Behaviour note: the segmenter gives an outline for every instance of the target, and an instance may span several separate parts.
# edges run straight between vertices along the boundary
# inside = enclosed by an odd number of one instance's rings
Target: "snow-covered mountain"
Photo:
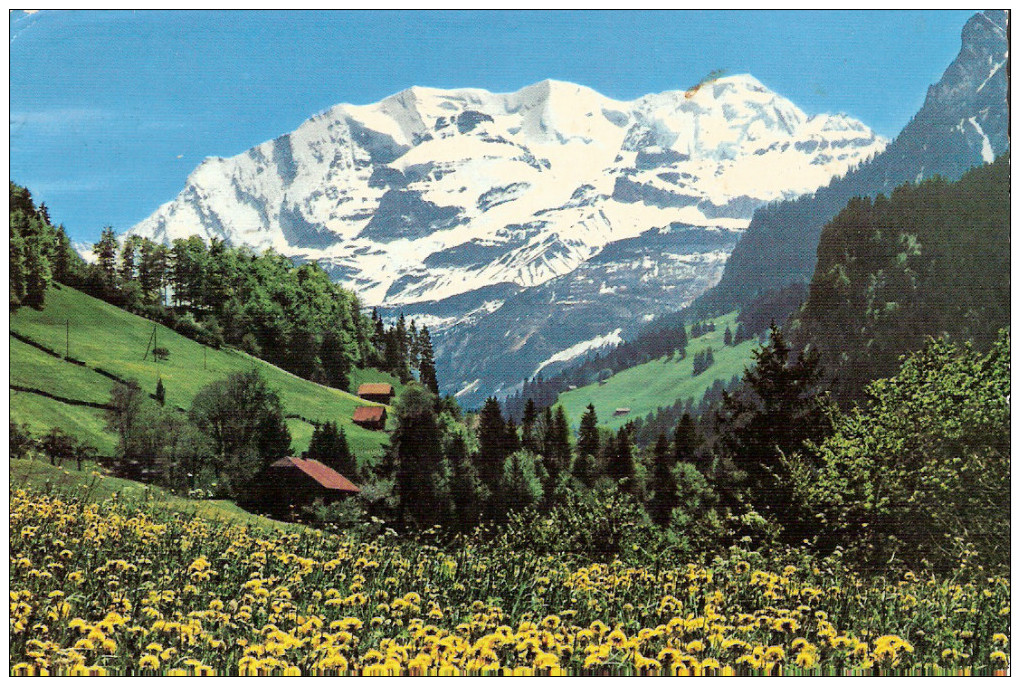
[[[465,325],[499,321],[498,309],[515,295],[583,269],[612,243],[678,231],[696,239],[700,228],[723,234],[720,249],[692,254],[674,237],[666,238],[685,262],[686,278],[665,280],[647,314],[682,305],[717,280],[729,249],[759,204],[811,192],[882,150],[887,143],[861,123],[842,115],[808,115],[748,75],[711,80],[689,90],[651,94],[632,101],[616,101],[580,85],[547,80],[506,95],[474,89],[444,90],[413,87],[369,106],[338,105],[306,121],[298,129],[232,158],[208,158],[191,174],[182,193],[129,231],[160,241],[196,235],[259,249],[270,247],[301,260],[317,260],[336,279],[355,289],[368,305],[428,312],[431,326],[453,333],[456,347],[437,334],[438,354],[464,356]],[[571,335],[567,346],[554,337],[513,380],[576,343],[611,334],[617,326],[585,336]],[[445,385],[459,391],[477,377],[458,369]],[[474,389],[481,394],[513,385],[502,379]],[[548,310],[539,303],[523,314],[532,319]],[[643,296],[657,287],[646,269]],[[602,303],[611,305],[613,294],[601,291]]]

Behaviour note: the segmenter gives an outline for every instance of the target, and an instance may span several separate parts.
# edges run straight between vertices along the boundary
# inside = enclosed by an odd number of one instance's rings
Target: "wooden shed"
[[[333,469],[315,460],[288,456],[277,460],[256,477],[253,483],[252,500],[259,508],[279,517],[292,515],[300,508],[308,505],[317,499],[330,503],[360,493],[360,489],[349,480]]]
[[[358,397],[370,401],[388,405],[394,395],[394,388],[391,384],[385,383],[366,383],[359,386],[357,393]]]
[[[380,430],[384,429],[387,418],[387,413],[385,408],[380,406],[358,406],[353,415],[353,422],[358,425],[367,429]]]
[[[622,407],[618,408],[614,411],[614,416],[625,416],[631,414],[631,409]]]

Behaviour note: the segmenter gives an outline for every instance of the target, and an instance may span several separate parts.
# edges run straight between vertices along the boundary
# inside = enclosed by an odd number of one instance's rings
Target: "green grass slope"
[[[364,462],[374,462],[388,438],[385,432],[368,431],[350,423],[355,407],[369,403],[346,392],[306,381],[265,362],[234,349],[213,350],[160,326],[156,328],[158,344],[170,350],[169,360],[158,363],[144,359],[154,323],[65,286],[49,288],[42,312],[24,307],[11,317],[11,330],[63,356],[66,346],[67,324],[70,320],[70,357],[87,363],[84,367],[64,361],[11,337],[11,384],[38,389],[64,398],[106,403],[114,381],[93,371],[95,366],[124,379],[135,379],[145,391],[154,393],[158,377],[163,379],[168,404],[187,409],[200,388],[235,372],[256,368],[280,394],[286,414],[314,421],[337,421],[344,428],[353,452]],[[42,432],[56,425],[109,454],[113,438],[103,431],[102,410],[61,403],[41,396],[12,391],[11,418]],[[303,420],[288,418],[295,453],[305,452],[313,427]],[[357,370],[354,381],[383,380],[384,375],[376,370]]]
[[[304,529],[299,525],[289,524],[247,512],[230,501],[222,500],[201,500],[179,497],[155,486],[105,475],[97,471],[96,466],[86,463],[81,472],[77,470],[74,461],[65,460],[62,465],[51,465],[40,457],[39,458],[10,459],[10,489],[30,488],[88,502],[98,502],[113,500],[123,503],[199,517],[209,520],[238,522],[266,529],[293,531]]]
[[[622,371],[612,376],[603,384],[598,383],[562,393],[556,402],[563,406],[572,425],[576,427],[589,403],[594,404],[600,424],[616,430],[629,421],[644,417],[662,407],[672,405],[678,400],[692,398],[697,403],[715,380],[720,379],[727,382],[735,375],[740,375],[752,359],[752,351],[758,342],[754,340],[747,340],[736,346],[726,346],[723,339],[726,326],[736,330],[736,312],[713,319],[716,327],[714,331],[690,340],[683,360],[677,360],[676,355],[657,359]],[[707,370],[696,376],[692,375],[694,355],[711,347],[715,361]],[[613,416],[618,407],[631,409],[628,416]]]

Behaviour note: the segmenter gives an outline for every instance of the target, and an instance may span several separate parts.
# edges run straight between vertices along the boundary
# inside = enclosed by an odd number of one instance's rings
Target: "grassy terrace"
[[[336,421],[344,427],[353,452],[364,461],[372,462],[380,456],[387,433],[365,430],[350,423],[355,407],[369,403],[349,393],[307,381],[235,349],[213,350],[159,325],[156,329],[159,345],[170,350],[169,360],[158,363],[143,360],[155,323],[69,288],[55,285],[48,290],[44,311],[23,308],[11,317],[11,330],[57,353],[65,354],[67,325],[70,320],[70,358],[86,362],[86,367],[67,362],[12,337],[10,342],[11,384],[39,390],[68,399],[105,403],[115,381],[93,370],[99,368],[122,379],[135,379],[145,391],[154,393],[158,377],[163,379],[168,404],[187,409],[202,386],[238,371],[257,368],[280,394],[286,413],[312,421]],[[11,391],[11,418],[43,433],[54,425],[107,453],[112,453],[115,440],[111,434],[104,431],[103,410],[59,402],[37,394]],[[301,419],[288,418],[293,440],[292,449],[299,454],[306,450],[314,426]],[[373,369],[359,370],[352,375],[352,390],[365,381],[387,381],[399,386],[391,376]]]

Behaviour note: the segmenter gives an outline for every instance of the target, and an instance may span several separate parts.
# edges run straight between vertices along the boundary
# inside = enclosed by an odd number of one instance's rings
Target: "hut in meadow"
[[[358,397],[370,401],[388,405],[394,395],[394,388],[391,384],[385,383],[366,383],[359,386],[357,393]]]
[[[328,504],[360,493],[360,489],[337,471],[316,460],[288,456],[277,460],[256,477],[253,483],[252,499],[258,508],[278,517],[289,516],[318,499]]]
[[[380,430],[384,429],[387,418],[387,413],[385,408],[381,406],[358,406],[355,411],[352,419],[354,423],[364,428],[372,430]]]

